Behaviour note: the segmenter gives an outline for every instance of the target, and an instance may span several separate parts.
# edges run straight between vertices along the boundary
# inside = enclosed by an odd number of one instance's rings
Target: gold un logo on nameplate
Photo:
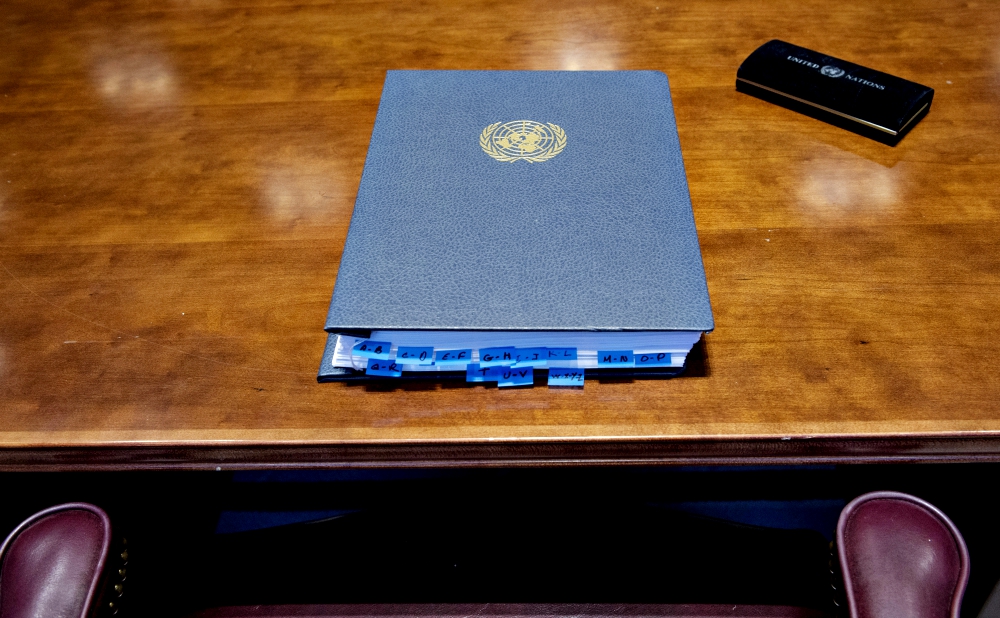
[[[546,161],[558,155],[566,146],[567,138],[563,129],[552,123],[545,124],[529,120],[519,120],[511,122],[491,124],[484,129],[480,136],[480,144],[484,152],[497,161],[508,162],[523,160],[533,163]]]

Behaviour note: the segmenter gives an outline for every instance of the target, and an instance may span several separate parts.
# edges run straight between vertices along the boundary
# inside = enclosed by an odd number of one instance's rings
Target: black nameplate
[[[852,131],[890,145],[894,145],[929,111],[934,93],[933,89],[910,81],[777,40],[772,40],[755,50],[738,69],[736,83],[737,90]]]

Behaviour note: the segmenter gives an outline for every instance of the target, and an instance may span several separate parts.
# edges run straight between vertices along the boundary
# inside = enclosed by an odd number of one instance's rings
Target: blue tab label
[[[391,342],[385,342],[366,340],[356,344],[352,349],[352,355],[373,359],[389,360],[391,347]]]
[[[634,358],[632,350],[615,350],[613,351],[598,351],[597,354],[598,367],[632,367]]]
[[[376,359],[370,359],[366,371],[367,374],[372,375],[394,377],[401,377],[401,368],[397,363],[393,362]]]
[[[506,367],[496,367],[492,369],[495,374],[499,387],[505,387],[531,385],[533,384],[533,368],[529,367],[520,368]]]
[[[518,348],[516,351],[516,362],[514,366],[519,367],[538,367],[545,366],[548,361],[548,349],[543,347],[535,348]]]
[[[562,361],[573,361],[577,360],[577,348],[547,348],[547,357],[550,363],[554,363]]]
[[[435,364],[463,364],[471,362],[472,356],[472,349],[455,349],[453,350],[436,350],[435,355]]]
[[[434,347],[406,347],[400,346],[397,350],[396,359],[397,363],[408,365],[432,365],[434,361]]]
[[[483,348],[479,350],[480,366],[484,367],[503,366],[509,366],[514,364],[515,360],[515,347],[494,347],[492,348]]]
[[[563,386],[584,387],[584,377],[585,371],[581,368],[566,368],[550,367],[548,375],[548,386]]]
[[[636,367],[668,367],[672,366],[672,359],[670,353],[662,352],[655,352],[653,353],[637,353],[634,357]]]
[[[494,368],[490,367],[482,367],[481,365],[474,363],[467,364],[466,373],[466,382],[487,382],[496,381],[496,376],[494,375]]]

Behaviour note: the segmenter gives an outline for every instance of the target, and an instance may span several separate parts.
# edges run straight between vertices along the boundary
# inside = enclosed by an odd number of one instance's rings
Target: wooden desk
[[[184,0],[70,5],[14,0],[0,16],[0,458],[0,469],[233,468],[315,466],[569,465],[583,463],[664,463],[1000,460],[1000,19],[992,4],[921,0],[880,4],[857,2],[512,2],[339,2]],[[326,314],[386,68],[487,69],[658,69],[669,74],[717,325],[689,376],[674,380],[587,384],[582,391],[427,386],[382,390],[315,382]],[[932,111],[896,148],[887,147],[734,91],[735,69],[754,47],[776,37],[913,79],[937,89]]]

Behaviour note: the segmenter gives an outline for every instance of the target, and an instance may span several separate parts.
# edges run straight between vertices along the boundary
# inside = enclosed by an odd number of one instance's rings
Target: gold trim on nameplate
[[[900,128],[900,132],[908,126],[919,114],[923,112],[923,111],[930,103],[926,103]]]
[[[528,120],[517,120],[505,123],[494,123],[487,126],[480,135],[480,145],[484,152],[497,161],[510,162],[524,160],[530,163],[547,161],[562,152],[567,142],[566,132],[557,125],[550,123],[546,124]]]
[[[927,107],[928,103],[923,106],[901,127],[899,131],[895,131],[867,121],[854,117],[826,107],[785,93],[742,78],[737,78],[737,80],[791,99],[834,114],[895,136],[907,126]]]

